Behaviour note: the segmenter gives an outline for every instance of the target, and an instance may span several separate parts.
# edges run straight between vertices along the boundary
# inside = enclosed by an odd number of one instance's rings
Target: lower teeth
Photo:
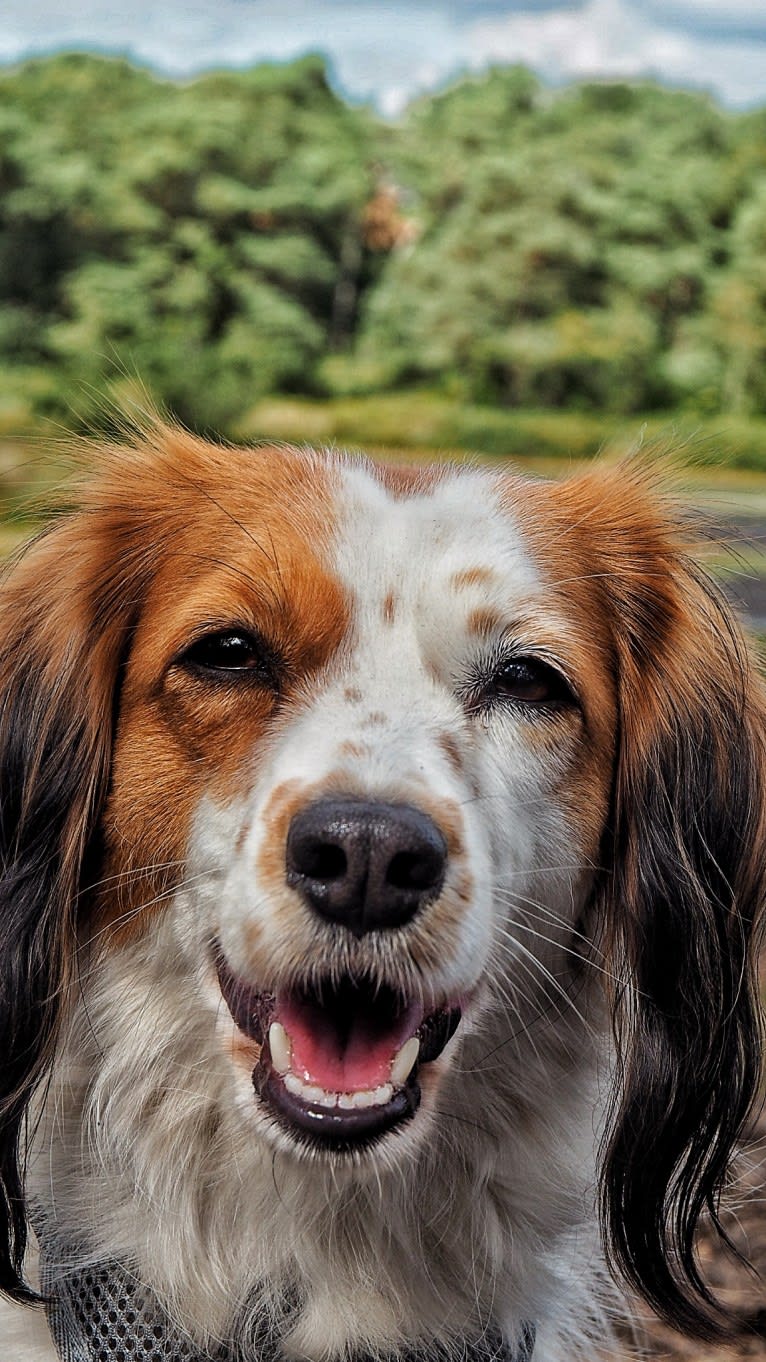
[[[318,1086],[306,1083],[289,1070],[281,1077],[289,1092],[306,1102],[328,1108],[338,1107],[343,1110],[352,1110],[384,1105],[392,1100],[394,1090],[391,1082],[373,1089],[339,1093],[329,1092]]]

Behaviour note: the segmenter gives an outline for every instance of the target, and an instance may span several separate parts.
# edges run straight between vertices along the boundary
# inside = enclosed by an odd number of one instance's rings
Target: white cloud
[[[30,53],[72,47],[124,52],[176,76],[217,65],[244,65],[265,59],[288,59],[312,49],[326,52],[342,88],[353,97],[374,100],[385,113],[396,114],[413,95],[434,88],[467,66],[479,68],[493,61],[523,61],[556,82],[587,76],[656,76],[669,82],[708,87],[729,103],[742,105],[766,99],[766,46],[752,38],[766,32],[766,0],[384,0],[162,0],[137,0],[119,7],[111,0],[80,0],[76,7],[57,0],[7,0],[0,18],[0,59],[13,60]]]
[[[709,89],[730,104],[742,105],[763,99],[766,94],[766,54],[761,45],[709,36],[665,25],[628,0],[589,0],[578,12],[564,7],[540,16],[513,14],[506,17],[474,21],[467,34],[467,51],[470,62],[477,68],[491,61],[517,61],[526,63],[554,81],[596,77],[630,77],[655,76],[671,83]],[[707,0],[693,0],[698,7]]]

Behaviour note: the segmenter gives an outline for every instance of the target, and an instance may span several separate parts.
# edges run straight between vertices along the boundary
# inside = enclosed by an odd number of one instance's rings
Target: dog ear
[[[113,735],[119,711],[120,682],[133,630],[161,556],[171,554],[204,505],[219,506],[204,480],[227,465],[228,452],[199,440],[148,409],[135,421],[117,420],[118,442],[85,446],[85,475],[73,484],[72,508],[22,554],[0,585],[0,1032],[4,1045],[0,1075],[0,1289],[22,1301],[36,1298],[21,1276],[25,1249],[24,1164],[29,1103],[50,1070],[61,1021],[76,981],[82,915],[88,910],[86,884],[97,867],[99,820],[108,791]]]
[[[76,971],[77,907],[83,865],[106,789],[118,672],[128,624],[130,593],[124,591],[114,554],[83,513],[63,521],[28,550],[0,587],[0,1014],[0,1030],[4,1045],[0,1099],[0,1289],[20,1299],[34,1299],[21,1277],[26,1240],[23,1152],[28,1106],[52,1059],[59,1022]]]
[[[766,895],[766,821],[763,810],[766,773],[766,708],[757,671],[738,627],[716,587],[687,559],[679,529],[636,477],[627,487],[618,482],[600,493],[599,548],[616,640],[619,726],[612,821],[606,847],[602,905],[612,970],[619,980],[614,1001],[617,1060],[615,1107],[605,1151],[602,1198],[610,1260],[666,1320],[703,1338],[720,1332],[724,1317],[701,1276],[693,1245],[701,1214],[707,1211],[722,1234],[716,1208],[733,1150],[758,1093],[762,1049],[756,975],[756,923]]]

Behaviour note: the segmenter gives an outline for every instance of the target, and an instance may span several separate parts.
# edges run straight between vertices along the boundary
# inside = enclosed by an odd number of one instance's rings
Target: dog
[[[764,897],[765,696],[747,643],[719,592],[688,556],[692,532],[651,469],[634,460],[547,481],[463,465],[407,469],[332,450],[214,445],[156,417],[101,450],[55,521],[11,564],[0,594],[2,916],[2,1360],[130,1358],[481,1359],[587,1362],[610,1341],[625,1282],[677,1327],[708,1337],[724,1326],[693,1250],[700,1215],[712,1213],[759,1084],[761,1046],[755,978],[757,919]],[[35,1236],[41,1275],[29,1275]]]

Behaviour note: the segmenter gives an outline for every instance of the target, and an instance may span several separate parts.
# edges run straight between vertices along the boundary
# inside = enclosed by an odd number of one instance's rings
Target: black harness
[[[41,1285],[51,1334],[61,1362],[280,1362],[280,1342],[268,1328],[251,1340],[245,1353],[236,1345],[224,1345],[210,1353],[201,1353],[196,1345],[176,1329],[149,1290],[138,1284],[125,1267],[118,1262],[75,1270],[65,1275],[53,1275],[41,1245]],[[460,1352],[450,1350],[449,1357],[442,1348],[422,1348],[397,1357],[396,1362],[531,1362],[535,1335],[533,1326],[525,1326],[522,1340],[513,1351],[497,1333],[488,1333],[475,1342],[465,1341]]]

